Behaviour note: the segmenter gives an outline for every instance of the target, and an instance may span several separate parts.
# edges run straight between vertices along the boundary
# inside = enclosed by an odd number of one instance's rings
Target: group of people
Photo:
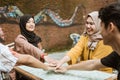
[[[46,70],[53,70],[56,72],[65,72],[68,70],[95,70],[95,69],[103,71],[112,73],[114,68],[115,69],[118,70],[118,74],[117,79],[120,80],[119,66],[120,62],[119,60],[120,58],[120,48],[119,50],[120,44],[120,23],[119,25],[120,19],[120,3],[114,3],[102,8],[98,11],[94,11],[88,14],[86,20],[85,25],[86,25],[85,29],[78,42],[61,60],[56,60],[47,56],[42,50],[41,43],[41,38],[34,33],[35,25],[34,18],[30,15],[25,15],[20,18],[19,27],[20,25],[20,30],[21,34],[17,36],[17,37],[15,40],[15,46],[13,50],[11,50],[7,47],[2,44],[2,43],[4,40],[4,34],[3,32],[1,27],[0,29],[0,58],[1,56],[0,63],[0,71],[3,72],[8,72],[12,70],[15,65],[20,64],[21,64],[33,67],[40,68]],[[68,61],[69,66],[61,66]],[[47,61],[50,65],[46,65],[42,62]],[[2,80],[2,75],[0,75],[1,80]]]

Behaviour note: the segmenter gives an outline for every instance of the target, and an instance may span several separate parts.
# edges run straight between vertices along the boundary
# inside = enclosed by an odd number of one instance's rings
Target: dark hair
[[[34,31],[28,31],[26,28],[26,24],[29,19],[31,18],[35,19],[34,18],[32,15],[26,14],[25,15],[20,17],[20,23],[19,21],[20,31],[21,33],[28,41],[30,43],[37,47],[38,47],[38,43],[42,41],[40,37],[35,34]]]
[[[113,3],[107,6],[100,9],[99,12],[99,17],[104,24],[105,24],[105,28],[107,29],[109,23],[111,22],[115,25],[116,25],[119,31],[120,31],[120,3],[116,2],[118,3]]]
[[[0,37],[0,43],[4,43],[6,41]]]
[[[26,14],[22,16],[21,15],[19,23],[20,27],[24,27],[23,26],[25,27],[27,22],[30,18],[34,18],[33,19],[35,18],[33,16],[29,14]]]

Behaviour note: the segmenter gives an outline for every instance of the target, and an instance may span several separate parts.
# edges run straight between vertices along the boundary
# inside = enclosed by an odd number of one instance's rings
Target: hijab
[[[34,33],[34,31],[28,31],[26,28],[26,24],[30,18],[33,18],[34,20],[33,16],[32,16],[28,14],[25,15],[21,17],[20,18],[20,22],[19,23],[21,35],[23,35],[28,41],[28,42],[37,47],[39,46],[37,45],[40,41],[41,43],[41,38]]]
[[[101,30],[100,25],[101,20],[98,18],[99,13],[98,15],[98,11],[94,11],[90,13],[89,13],[87,17],[91,17],[94,23],[95,23],[96,31],[94,34],[90,35],[87,34],[86,29],[85,29],[83,34],[88,35],[89,36],[88,47],[90,50],[94,50],[96,47],[99,41],[103,39],[100,33],[100,28]]]

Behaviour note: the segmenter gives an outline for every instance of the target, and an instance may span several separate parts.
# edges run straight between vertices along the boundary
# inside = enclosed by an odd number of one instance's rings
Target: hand
[[[52,67],[48,66],[47,69],[49,71],[55,71],[55,67]]]
[[[57,65],[57,63],[56,62],[53,62],[48,64],[50,67],[56,67]]]
[[[70,61],[70,57],[68,56],[64,56],[57,64],[56,68],[60,68],[63,64],[69,61]]]
[[[48,56],[44,56],[45,61],[47,62],[49,66],[54,66],[55,67],[58,62],[58,60],[56,60],[52,58],[51,58]]]
[[[62,67],[58,68],[55,70],[54,71],[58,73],[65,73],[67,71],[67,67]]]
[[[56,69],[61,67],[63,63],[62,62],[57,60],[54,60],[50,62],[49,63],[48,65],[52,67],[56,67]]]
[[[56,69],[58,69],[62,66],[63,62],[62,61],[58,61],[60,62],[57,62],[56,67]]]

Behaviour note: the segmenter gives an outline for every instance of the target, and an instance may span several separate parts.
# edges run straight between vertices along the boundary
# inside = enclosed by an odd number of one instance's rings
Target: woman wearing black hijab
[[[20,25],[20,30],[22,35],[28,40],[29,43],[33,44],[34,46],[38,47],[38,45],[41,42],[41,38],[34,33],[34,29],[35,29],[35,23],[34,23],[34,19],[33,16],[30,15],[25,15],[25,16],[23,16],[20,18],[20,23],[19,24]],[[30,21],[33,22],[30,24]],[[42,49],[42,46],[39,46]],[[30,31],[30,27],[32,30]],[[31,19],[30,18],[31,18]],[[29,19],[30,19],[30,20]],[[27,24],[28,24],[28,25]]]
[[[40,60],[44,58],[44,55],[42,49],[41,42],[41,38],[34,33],[35,28],[34,17],[28,14],[26,15],[25,15],[21,17],[20,18],[19,27],[20,25],[20,30],[21,34],[19,34],[15,40],[15,49],[16,51],[21,53],[24,54],[29,54]]]
[[[25,15],[21,17],[20,16],[20,20],[19,25],[21,34],[18,35],[15,40],[15,49],[14,47],[15,51],[16,51],[22,54],[28,54],[33,56],[39,60],[43,62],[45,61],[49,63],[52,59],[53,62],[53,59],[49,58],[47,55],[47,53],[45,53],[42,51],[41,40],[42,42],[41,38],[34,33],[35,27],[34,17],[28,14]],[[23,80],[27,80],[25,79],[20,79]]]

